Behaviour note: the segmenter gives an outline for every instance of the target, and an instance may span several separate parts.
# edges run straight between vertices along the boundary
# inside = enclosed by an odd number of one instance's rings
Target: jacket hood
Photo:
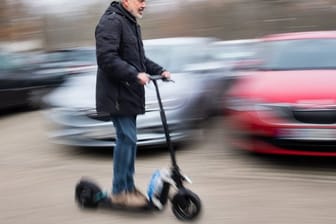
[[[114,12],[129,19],[130,20],[135,23],[137,23],[137,22],[136,18],[123,7],[120,2],[114,1],[110,4],[110,5],[108,9],[107,8],[107,12],[112,12],[110,13]]]

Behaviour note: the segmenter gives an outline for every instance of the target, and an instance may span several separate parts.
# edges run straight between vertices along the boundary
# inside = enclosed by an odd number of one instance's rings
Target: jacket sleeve
[[[151,75],[160,75],[164,70],[164,68],[151,60],[149,58],[145,57],[145,64],[147,73]]]
[[[95,33],[96,43],[96,48],[97,62],[99,69],[100,69],[111,78],[120,81],[136,81],[138,72],[136,68],[125,61],[119,56],[119,48],[121,39],[121,35],[122,25],[120,20],[117,14],[113,14],[108,16],[102,17],[102,18],[96,27]]]

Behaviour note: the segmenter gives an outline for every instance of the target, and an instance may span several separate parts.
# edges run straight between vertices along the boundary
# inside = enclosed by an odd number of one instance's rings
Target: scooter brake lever
[[[175,81],[174,80],[165,78],[160,75],[153,75],[155,76],[150,76],[150,79],[153,80],[161,80],[165,82],[174,82],[175,84]]]
[[[162,81],[167,82],[171,82],[175,83],[175,81],[171,79],[163,78],[162,77]]]

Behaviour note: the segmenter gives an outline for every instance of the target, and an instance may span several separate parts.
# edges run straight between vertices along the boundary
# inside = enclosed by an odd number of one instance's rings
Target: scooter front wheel
[[[102,192],[99,186],[93,182],[88,180],[82,180],[76,185],[75,194],[75,199],[77,203],[80,208],[97,208],[98,206],[99,200],[97,200],[97,196],[101,194],[102,194]]]
[[[183,188],[178,191],[174,196],[171,202],[172,202],[172,210],[174,214],[178,219],[183,220],[192,220],[196,218],[197,218],[201,211],[201,202],[198,196],[190,190]]]

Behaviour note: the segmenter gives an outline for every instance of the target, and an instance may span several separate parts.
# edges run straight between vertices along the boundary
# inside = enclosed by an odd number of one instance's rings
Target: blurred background
[[[321,30],[333,30],[336,13],[336,0],[200,0],[148,0],[144,18],[140,20],[146,53],[147,56],[175,74],[182,73],[178,78],[178,84],[163,90],[164,99],[172,112],[168,115],[169,121],[174,120],[174,128],[180,130],[181,121],[193,124],[197,121],[204,121],[214,115],[223,115],[223,108],[228,101],[225,98],[226,92],[242,73],[238,70],[252,70],[258,60],[262,60],[258,53],[267,52],[262,44],[258,45],[259,37],[269,34]],[[80,118],[86,110],[87,124],[91,127],[92,118],[95,122],[106,121],[93,112],[95,107],[95,76],[97,67],[96,63],[94,34],[96,25],[102,15],[111,2],[107,0],[46,0],[42,1],[32,0],[2,0],[0,7],[0,78],[0,111],[20,106],[27,106],[38,110],[45,106],[66,108],[77,113]],[[75,114],[57,110],[57,114],[49,120],[57,120],[58,126],[65,126],[66,121],[75,121],[66,118]],[[148,98],[147,112],[158,109],[153,89],[147,91]],[[308,46],[315,46],[314,55],[321,54],[315,49],[323,49],[315,44],[308,44],[300,48],[304,53],[289,60],[292,61],[305,55]],[[83,143],[88,136],[102,137],[100,131],[91,128],[83,134]],[[160,119],[156,113],[157,124],[150,124],[153,131],[161,126]],[[67,134],[73,132],[77,122],[68,124]],[[315,56],[324,62],[334,57]],[[324,47],[326,52],[332,51],[333,43]],[[308,65],[316,63],[316,59],[311,61],[304,59]],[[84,74],[89,76],[83,78],[72,74]],[[189,105],[182,110],[180,105],[186,105],[187,100]],[[109,124],[105,122],[106,130],[110,129]],[[194,83],[190,83],[190,74]],[[190,129],[189,125],[182,129]],[[284,50],[277,50],[280,54]],[[55,134],[63,138],[66,136]],[[282,58],[291,58],[286,55]],[[145,119],[144,124],[148,123]]]
[[[265,34],[292,31],[321,30],[333,29],[336,15],[336,0],[317,0],[313,1],[299,0],[178,0],[148,0],[147,9],[144,19],[140,21],[142,25],[144,39],[160,37],[183,36],[208,36],[226,39],[254,38]],[[0,22],[2,28],[0,32],[0,41],[7,44],[15,42],[15,48],[32,48],[51,49],[87,45],[92,45],[95,26],[99,18],[111,1],[105,0],[46,0],[42,1],[34,0],[2,0],[0,7]],[[17,42],[23,43],[18,46]]]
[[[301,41],[279,46],[277,42],[260,46],[262,59],[274,59],[267,54],[276,46],[273,57],[281,56],[286,66],[281,63],[262,68],[259,60],[253,60],[258,38],[264,35],[277,33],[335,29],[336,11],[336,0],[147,0],[147,8],[141,23],[146,54],[178,75],[174,77],[175,83],[165,83],[161,89],[173,141],[191,143],[179,145],[178,156],[184,171],[194,180],[193,190],[202,198],[205,212],[199,223],[259,223],[285,224],[310,223],[335,224],[333,212],[336,204],[335,183],[336,109],[335,76],[335,34],[331,39],[315,36],[317,42]],[[81,175],[94,177],[107,188],[111,182],[111,148],[115,140],[111,123],[94,112],[96,63],[94,43],[94,29],[100,17],[111,2],[110,0],[0,0],[0,124],[1,130],[0,175],[4,180],[0,186],[1,195],[0,216],[1,223],[72,223],[108,223],[123,220],[127,223],[177,223],[171,212],[148,217],[121,213],[79,213],[73,201],[73,185]],[[138,131],[142,146],[152,148],[142,152],[137,161],[139,186],[144,190],[154,169],[170,163],[165,146],[165,141],[154,88],[149,84],[145,89],[148,97],[146,114],[138,119]],[[334,156],[331,160],[315,159],[304,157],[265,157],[239,150],[245,146],[255,146],[238,140],[238,146],[231,136],[248,137],[246,130],[262,141],[294,149],[308,149],[307,155]],[[329,106],[321,113],[307,113],[306,107],[285,107],[270,97],[289,103],[291,94],[297,94],[294,103],[307,105]],[[23,106],[41,110],[24,113],[2,113],[3,109]],[[285,128],[275,131],[274,118],[285,119],[285,126],[294,121],[297,128]],[[259,119],[245,119],[252,109],[258,115],[263,114],[263,121],[270,121],[270,125],[256,123]],[[246,94],[245,89],[254,90],[271,103],[267,105],[257,97]],[[236,85],[241,78],[262,77],[249,80],[251,85]],[[230,86],[239,86],[235,95],[225,95]],[[235,113],[230,118],[223,108],[224,104]],[[244,68],[248,74],[255,70],[265,74],[244,75]],[[306,69],[310,67],[312,71],[301,71],[301,76],[297,75],[299,69]],[[233,117],[242,125],[235,125]],[[315,128],[306,129],[307,123]],[[51,140],[62,144],[49,144]],[[297,92],[307,94],[302,98]],[[250,129],[239,131],[242,126]],[[46,102],[50,107],[43,107]]]

